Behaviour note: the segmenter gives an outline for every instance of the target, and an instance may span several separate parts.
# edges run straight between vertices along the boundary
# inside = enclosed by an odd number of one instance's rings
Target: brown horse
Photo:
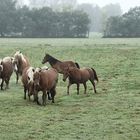
[[[63,81],[67,81],[66,80],[69,76],[69,83],[67,87],[67,93],[69,96],[69,89],[72,84],[77,84],[77,94],[79,94],[79,84],[81,84],[81,82],[84,86],[85,91],[83,92],[86,94],[87,87],[86,83],[89,79],[92,84],[94,89],[95,94],[96,93],[95,82],[94,82],[95,80],[98,81],[98,78],[96,72],[93,68],[86,68],[80,69],[72,67],[68,67],[66,71],[65,69],[65,73],[63,75]]]
[[[2,59],[0,63],[0,78],[2,79],[1,86],[1,90],[3,90],[3,85],[5,81],[6,84],[6,88],[4,89],[8,89],[9,88],[9,84],[10,78],[13,72],[13,68],[12,59],[14,58],[10,57],[6,57]]]
[[[22,75],[23,71],[25,68],[30,66],[30,64],[28,58],[25,56],[19,51],[17,51],[14,55],[13,65],[14,64],[18,67],[14,67],[16,68],[14,69],[16,74],[16,83],[18,83],[19,77],[19,75]]]
[[[56,93],[56,86],[58,79],[58,73],[55,69],[51,68],[52,69],[44,70],[35,70],[35,72],[33,76],[34,83],[35,93],[35,98],[36,96],[35,100],[37,101],[37,104],[40,104],[38,100],[38,92],[41,91],[43,92],[42,98],[43,102],[43,105],[46,105],[46,99],[47,93],[51,93],[52,101],[54,104],[54,97]]]
[[[42,61],[42,65],[43,64],[48,62],[50,64],[52,68],[56,69],[58,72],[59,73],[64,74],[66,68],[69,67],[73,67],[80,68],[78,63],[74,63],[73,61],[61,61],[55,58],[48,54],[46,54],[43,59]]]
[[[34,95],[34,86],[33,79],[33,75],[35,71],[36,70],[32,67],[26,67],[23,71],[21,80],[23,84],[24,90],[24,99],[26,99],[26,92],[28,92],[28,95],[30,101],[30,96],[33,95]]]

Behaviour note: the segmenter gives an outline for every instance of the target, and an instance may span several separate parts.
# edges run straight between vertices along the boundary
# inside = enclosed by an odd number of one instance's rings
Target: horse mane
[[[14,57],[18,57],[20,61],[19,60],[19,64],[22,64],[22,61],[26,62],[26,59],[25,59],[23,54],[19,51],[17,51],[14,56]]]
[[[49,60],[50,64],[56,64],[57,62],[61,62],[61,61],[48,54],[45,55],[48,57],[48,62]]]

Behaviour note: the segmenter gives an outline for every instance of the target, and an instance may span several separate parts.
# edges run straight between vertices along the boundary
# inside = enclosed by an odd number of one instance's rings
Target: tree
[[[3,37],[7,34],[13,31],[14,30],[13,26],[14,27],[15,20],[14,20],[16,13],[16,1],[14,0],[0,0],[0,36]]]
[[[106,29],[105,28],[106,23],[108,19],[109,18],[113,16],[121,16],[122,14],[122,12],[120,4],[116,3],[117,4],[109,4],[103,7],[102,10],[102,30]]]
[[[108,19],[105,30],[104,35],[106,37],[140,37],[140,23],[139,25],[140,21],[140,7],[136,7],[134,8],[129,10],[128,12],[123,15],[119,17],[112,17]]]

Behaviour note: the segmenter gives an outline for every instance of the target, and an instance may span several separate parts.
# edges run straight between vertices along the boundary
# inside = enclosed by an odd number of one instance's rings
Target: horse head
[[[44,64],[49,61],[50,57],[50,55],[46,53],[42,61],[42,64]]]
[[[40,75],[41,69],[40,68],[36,68],[34,74],[33,73],[33,78],[34,86],[39,86],[40,79]]]

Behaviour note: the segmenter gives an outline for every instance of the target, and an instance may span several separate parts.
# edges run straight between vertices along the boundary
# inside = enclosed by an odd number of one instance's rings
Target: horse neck
[[[22,71],[25,67],[25,63],[28,63],[25,61],[27,59],[23,58],[25,59],[24,61],[21,56],[20,58],[19,56],[18,67],[19,71]]]
[[[49,64],[53,67],[55,64],[60,63],[62,62],[57,59],[51,56],[50,55],[49,61],[48,59]]]

